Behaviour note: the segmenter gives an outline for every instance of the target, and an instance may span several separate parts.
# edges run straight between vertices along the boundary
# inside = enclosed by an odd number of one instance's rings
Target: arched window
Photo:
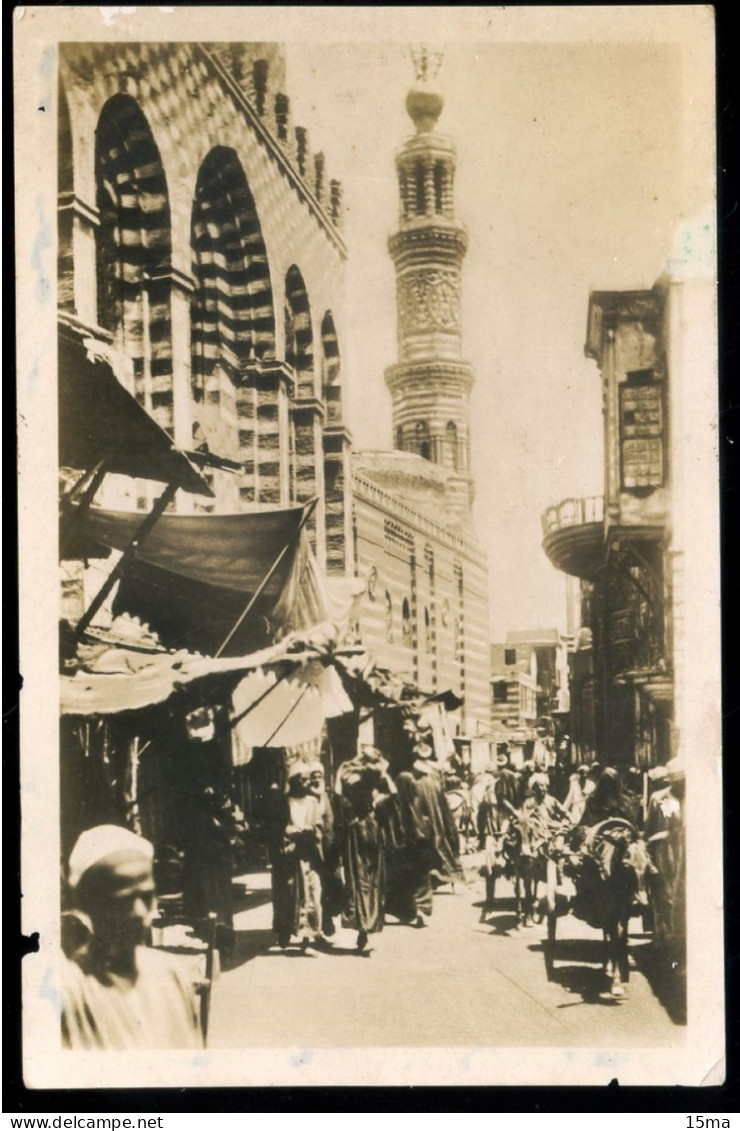
[[[392,599],[389,591],[386,589],[384,593],[385,609],[386,641],[391,644],[394,642],[393,613]]]
[[[342,418],[341,391],[341,371],[340,358],[335,324],[331,312],[327,311],[324,316],[321,326],[322,358],[322,383],[323,397],[326,408],[326,423],[331,424],[341,423]]]
[[[454,422],[450,421],[446,424],[445,435],[445,465],[451,468],[457,469],[459,465],[458,436],[457,426]]]
[[[171,256],[171,225],[168,189],[160,154],[148,122],[134,98],[118,93],[103,106],[96,132],[95,147],[96,202],[100,217],[96,240],[98,323],[113,334],[115,346],[132,359],[136,396],[163,428],[173,431],[170,268]]]
[[[412,647],[413,643],[413,636],[410,611],[410,604],[408,598],[404,598],[402,604],[402,628],[403,642],[406,647]]]
[[[425,189],[425,175],[424,166],[421,161],[417,161],[414,168],[415,200],[415,210],[417,215],[424,215],[426,212]]]
[[[431,620],[428,607],[425,606],[424,611],[425,642],[425,650],[430,653],[432,649],[431,628]]]
[[[434,182],[435,210],[437,214],[442,214],[444,206],[444,194],[445,172],[444,164],[439,160],[434,167]]]
[[[417,453],[427,460],[431,459],[431,445],[428,425],[422,421],[416,423],[415,432],[415,444]]]

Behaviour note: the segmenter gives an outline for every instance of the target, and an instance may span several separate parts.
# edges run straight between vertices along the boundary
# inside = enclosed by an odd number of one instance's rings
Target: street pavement
[[[643,970],[651,973],[649,937],[641,936],[639,920],[631,924],[632,970],[626,998],[617,1002],[609,996],[600,966],[600,934],[569,915],[559,920],[552,978],[548,980],[543,952],[544,924],[517,928],[511,884],[500,880],[496,907],[489,913],[482,906],[483,882],[477,873],[478,856],[464,856],[467,884],[438,889],[428,927],[420,929],[389,922],[381,933],[371,935],[368,953],[357,953],[355,932],[338,928],[330,948],[303,955],[296,946],[281,952],[272,939],[268,873],[241,877],[247,887],[235,917],[236,947],[225,961],[213,988],[209,1047],[460,1047],[564,1046],[569,1047],[680,1047],[685,1032],[657,997]]]

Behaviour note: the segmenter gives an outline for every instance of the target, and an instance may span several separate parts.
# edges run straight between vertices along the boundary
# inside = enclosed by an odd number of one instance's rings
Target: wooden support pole
[[[318,498],[314,498],[306,506],[298,527],[295,533],[281,550],[260,584],[236,622],[215,654],[216,658],[220,657],[264,590],[267,584],[286,554],[295,544],[302,530],[318,502]]]
[[[75,628],[75,639],[80,639],[118,580],[122,577],[137,551],[177,492],[178,484],[170,482],[140,526],[135,537],[124,552],[121,558],[108,576]]]

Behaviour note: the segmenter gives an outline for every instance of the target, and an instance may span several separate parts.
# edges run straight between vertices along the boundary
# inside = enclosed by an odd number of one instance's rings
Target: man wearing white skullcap
[[[153,847],[150,842],[122,827],[104,824],[82,833],[68,858],[68,882],[78,919],[89,927],[89,941],[63,964],[62,1007],[62,1034],[65,1047],[76,1049],[196,1048],[202,1046],[194,987],[187,981],[173,957],[144,946],[154,912]]]

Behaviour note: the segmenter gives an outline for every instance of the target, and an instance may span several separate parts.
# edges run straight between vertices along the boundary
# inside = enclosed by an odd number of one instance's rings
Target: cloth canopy
[[[187,652],[147,654],[120,647],[87,648],[86,669],[61,678],[61,713],[70,716],[104,716],[143,709],[163,703],[184,688],[207,681],[218,686],[221,696],[231,696],[232,724],[236,733],[236,763],[250,760],[252,747],[283,747],[304,745],[320,738],[326,719],[352,711],[353,707],[332,664],[331,647],[336,635],[333,625],[316,626],[312,634],[295,634],[276,646],[248,656],[220,659],[197,656]]]
[[[326,602],[305,530],[301,530],[305,506],[232,514],[162,515],[144,540],[121,580],[113,606],[114,613],[132,613],[149,624],[168,648],[182,647],[212,655],[219,651],[263,582],[264,587],[248,616],[230,639],[223,653],[237,657],[269,645],[278,630],[286,632],[309,628],[327,618]],[[68,509],[87,545],[98,545],[102,556],[111,550],[124,551],[135,537],[143,515],[91,507],[80,514],[75,503]]]
[[[171,438],[155,421],[118,380],[110,363],[96,354],[94,340],[83,338],[76,330],[61,324],[58,343],[59,466],[91,471],[104,459],[106,472],[176,484],[185,491],[202,496],[214,497],[211,488],[183,451],[176,448]]]
[[[79,670],[73,675],[61,676],[61,713],[67,715],[103,715],[141,709],[164,702],[178,689],[208,677],[231,677],[234,684],[246,673],[266,663],[277,663],[287,654],[287,648],[279,645],[247,656],[217,659],[194,655],[188,652],[143,654],[120,648],[107,649],[97,656],[89,671]],[[299,655],[294,659],[297,667],[302,660]]]
[[[306,684],[320,688],[330,716],[351,709],[351,703],[344,693],[336,673],[326,678],[322,673],[334,659],[333,651],[337,634],[336,626],[327,622],[316,626],[309,632],[291,634],[278,644],[248,655],[226,658],[205,657],[182,650],[178,652],[146,652],[133,648],[97,644],[83,646],[78,657],[79,667],[75,674],[61,676],[61,712],[67,715],[105,715],[140,709],[166,701],[176,691],[200,680],[219,680],[224,687],[236,687],[248,674],[262,669],[270,672],[269,687],[276,681],[272,673],[303,679]],[[236,715],[245,708],[246,703],[241,692]]]

